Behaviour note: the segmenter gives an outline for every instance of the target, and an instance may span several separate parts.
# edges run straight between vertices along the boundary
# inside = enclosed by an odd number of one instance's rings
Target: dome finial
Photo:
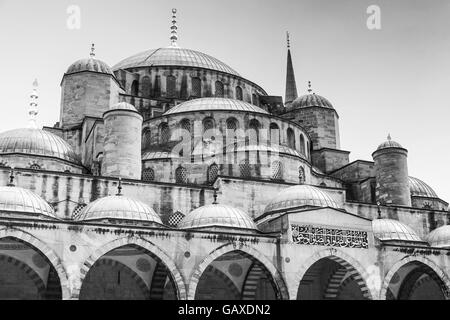
[[[91,59],[95,58],[95,45],[93,42],[91,46],[90,58],[93,58]]]
[[[118,191],[116,195],[117,196],[122,196],[122,178],[119,178],[117,189]]]
[[[177,42],[178,38],[177,31],[177,15],[176,17],[177,10],[178,9],[174,8],[172,10],[172,17],[171,36],[170,38],[171,42],[171,46],[174,47],[178,47]]]
[[[378,219],[382,219],[381,212],[380,204],[381,206],[380,202],[377,202],[377,207]]]
[[[8,182],[7,186],[13,187],[15,186],[14,181],[15,177],[14,173],[14,169],[15,168],[11,167],[9,179],[9,184]]]
[[[212,204],[218,204],[217,198],[218,196],[217,192],[217,188],[214,188],[214,195],[213,193],[214,200]]]
[[[29,97],[31,98],[28,112],[29,116],[29,127],[32,128],[37,128],[36,118],[38,113],[38,102],[37,104],[38,94],[37,92],[38,88],[38,82],[36,78],[33,83],[33,87],[31,96]]]
[[[312,88],[311,81],[308,81],[308,90],[306,90],[310,93],[308,94],[311,94],[312,90],[311,86]]]
[[[289,31],[286,32],[287,36],[287,48],[290,49],[290,36]]]
[[[387,140],[390,141],[392,140],[390,133],[389,133],[387,137]]]

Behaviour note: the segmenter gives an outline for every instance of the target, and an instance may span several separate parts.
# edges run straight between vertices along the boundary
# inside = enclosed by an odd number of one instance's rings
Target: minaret
[[[290,43],[289,32],[287,32],[287,46],[288,50],[287,61],[286,85],[285,105],[287,105],[291,103],[298,97],[296,84],[293,66],[291,54],[290,49]]]
[[[171,47],[178,47],[177,42],[178,38],[177,31],[177,22],[176,17],[177,19],[176,12],[177,14],[177,9],[173,8],[172,11],[172,17],[171,36],[170,38],[171,42]]]
[[[37,95],[38,82],[36,78],[33,83],[33,88],[32,93],[30,97],[31,98],[28,112],[29,116],[29,128],[38,128],[37,124],[36,119],[38,112],[38,102],[37,104],[38,94]]]

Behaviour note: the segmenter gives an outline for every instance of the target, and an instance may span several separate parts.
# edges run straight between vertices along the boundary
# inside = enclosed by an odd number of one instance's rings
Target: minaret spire
[[[171,46],[174,47],[178,47],[177,42],[178,38],[177,29],[178,29],[177,24],[177,15],[176,17],[177,10],[178,9],[174,8],[172,10],[172,17],[171,36],[170,38],[171,42]]]
[[[37,128],[37,124],[36,119],[38,112],[38,101],[37,103],[38,95],[37,91],[38,87],[38,82],[36,78],[33,83],[33,87],[31,96],[29,97],[31,98],[28,112],[29,116],[29,127],[32,128]]]
[[[287,105],[293,102],[298,96],[295,77],[294,72],[291,54],[290,49],[291,45],[290,44],[290,35],[288,31],[287,34],[287,47],[288,51],[287,60],[286,86],[285,105]]]

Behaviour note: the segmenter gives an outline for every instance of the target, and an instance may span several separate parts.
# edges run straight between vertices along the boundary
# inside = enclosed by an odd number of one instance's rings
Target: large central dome
[[[113,66],[113,70],[146,67],[176,66],[187,67],[192,67],[208,69],[230,74],[241,77],[237,72],[227,65],[219,60],[206,54],[193,50],[170,46],[170,47],[148,50],[125,59]]]

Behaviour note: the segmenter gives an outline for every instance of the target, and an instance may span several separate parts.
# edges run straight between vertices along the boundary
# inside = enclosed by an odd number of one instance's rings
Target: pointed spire
[[[298,96],[295,77],[294,72],[291,54],[290,49],[290,35],[288,31],[287,34],[287,46],[288,50],[287,61],[286,85],[285,104],[286,105],[292,103]]]
[[[15,177],[14,173],[14,169],[15,168],[11,167],[9,179],[9,184],[8,182],[7,186],[13,187],[15,186],[14,181]]]
[[[117,189],[118,191],[116,195],[117,196],[122,196],[122,178],[119,178]]]
[[[90,58],[94,59],[95,57],[95,45],[93,42],[91,46]]]
[[[171,42],[171,46],[174,47],[178,47],[177,42],[178,38],[177,29],[178,29],[177,24],[177,19],[176,12],[177,14],[177,9],[173,8],[172,11],[172,17],[171,36],[170,38]]]
[[[37,128],[36,118],[38,114],[38,101],[37,103],[38,97],[38,91],[37,93],[38,87],[38,82],[36,78],[33,83],[33,88],[30,97],[31,98],[28,112],[29,118],[29,127],[32,128]]]

